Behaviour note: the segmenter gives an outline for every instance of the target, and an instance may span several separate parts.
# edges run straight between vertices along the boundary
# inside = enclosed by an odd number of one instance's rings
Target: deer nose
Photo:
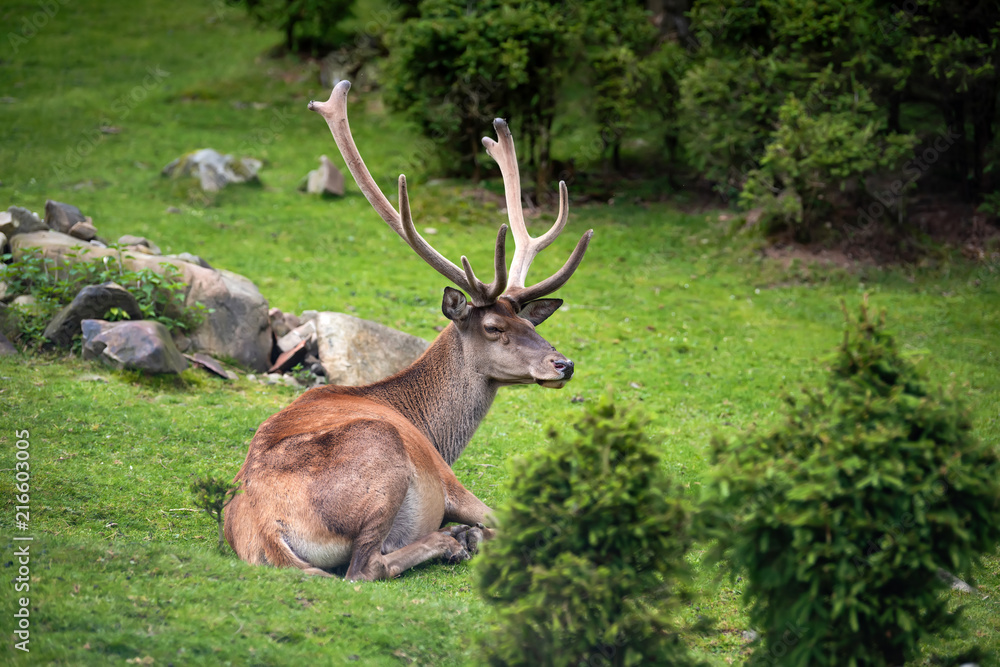
[[[562,359],[560,360],[555,360],[552,362],[556,371],[562,374],[562,380],[569,380],[572,376],[574,372],[574,365],[572,361],[567,359]]]

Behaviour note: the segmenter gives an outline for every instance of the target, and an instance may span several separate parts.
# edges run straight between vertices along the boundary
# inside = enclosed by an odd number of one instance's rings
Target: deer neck
[[[449,324],[416,362],[401,372],[366,388],[365,392],[371,398],[388,405],[402,414],[426,436],[450,466],[458,459],[489,410],[496,395],[498,384],[476,371],[465,358],[461,336],[453,324]]]

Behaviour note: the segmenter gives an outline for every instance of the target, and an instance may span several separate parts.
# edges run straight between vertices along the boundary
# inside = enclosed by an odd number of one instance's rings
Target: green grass
[[[425,565],[393,581],[359,585],[250,566],[214,551],[214,524],[192,508],[189,483],[203,472],[235,475],[257,424],[293,400],[293,390],[241,381],[226,384],[188,370],[179,381],[151,381],[68,358],[0,358],[0,475],[14,474],[14,429],[31,432],[32,654],[15,653],[9,638],[14,586],[0,595],[4,661],[85,665],[151,656],[158,664],[288,664],[310,662],[377,664],[479,664],[474,638],[489,629],[490,612],[477,596],[472,566]],[[342,164],[326,125],[305,104],[324,97],[314,65],[262,57],[279,35],[257,31],[235,10],[192,0],[138,3],[133,7],[83,0],[67,4],[28,42],[5,54],[0,73],[0,128],[0,198],[40,211],[48,197],[80,206],[109,240],[126,233],[149,236],[167,252],[189,251],[254,280],[274,307],[346,311],[431,339],[440,325],[441,277],[425,265],[382,223],[353,185],[340,201],[308,197],[296,188],[322,152]],[[973,410],[979,436],[995,443],[1000,437],[1000,266],[966,264],[945,251],[926,267],[837,269],[762,260],[751,239],[731,235],[716,213],[684,214],[666,204],[630,205],[572,207],[569,229],[536,263],[535,276],[556,270],[584,229],[597,230],[588,257],[560,295],[568,304],[542,327],[543,335],[578,364],[576,378],[562,392],[530,387],[505,390],[455,469],[461,480],[489,505],[504,502],[508,460],[545,446],[545,425],[573,423],[586,403],[608,390],[648,411],[668,469],[695,492],[704,474],[710,436],[777,421],[783,392],[822,379],[824,357],[841,337],[840,298],[853,308],[866,291],[888,317],[905,350],[936,383],[954,386]],[[482,274],[490,267],[494,230],[504,220],[494,197],[459,183],[432,184],[415,130],[404,118],[385,114],[376,96],[357,84],[349,99],[354,135],[376,178],[389,192],[399,171],[408,168],[417,227],[436,227],[435,246],[452,259],[466,253]],[[236,187],[209,197],[159,176],[161,166],[186,151],[205,146],[264,159],[260,187]],[[717,631],[688,638],[712,664],[741,663],[745,656],[737,587],[713,584],[716,571],[697,566],[700,599],[685,614],[718,618]],[[995,666],[1000,648],[1000,561],[994,555],[976,575],[983,592],[968,599],[967,619],[959,637],[930,644],[921,660],[981,644]],[[12,561],[15,501],[4,476],[3,561]],[[0,8],[2,24],[15,27],[39,9],[23,1]],[[121,128],[118,134],[100,134],[106,124]],[[552,212],[531,222],[538,230]]]

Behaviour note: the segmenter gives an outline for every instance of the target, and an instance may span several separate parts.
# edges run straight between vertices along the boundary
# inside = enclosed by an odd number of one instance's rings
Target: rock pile
[[[311,374],[319,381],[340,385],[353,386],[369,384],[393,374],[412,364],[429,345],[424,339],[342,313],[307,310],[298,316],[272,308],[269,314],[272,330],[275,335],[275,359],[268,374],[283,373],[299,368]],[[282,381],[270,377],[271,382]]]
[[[426,340],[341,313],[306,310],[300,316],[269,307],[267,302],[249,278],[214,267],[200,257],[186,253],[164,255],[155,242],[141,236],[123,235],[114,245],[99,237],[92,220],[73,205],[50,200],[46,203],[44,219],[29,210],[14,205],[0,215],[0,253],[11,252],[16,262],[30,250],[54,261],[56,271],[74,262],[89,262],[111,256],[132,272],[147,269],[163,275],[166,266],[174,267],[185,286],[184,306],[204,305],[207,312],[198,327],[186,335],[171,333],[160,323],[138,319],[143,316],[135,299],[125,288],[114,283],[87,286],[48,323],[43,336],[54,347],[68,348],[82,331],[84,356],[121,368],[154,373],[179,373],[190,364],[230,380],[236,376],[210,355],[226,359],[253,371],[266,371],[262,383],[311,384],[326,382],[345,385],[369,384],[401,370],[412,363],[427,347]],[[21,295],[9,299],[11,305],[26,311],[37,307],[33,296]],[[128,320],[111,322],[103,320],[112,309]],[[14,352],[13,347],[1,339],[0,354]],[[0,282],[0,308],[7,299],[5,286]]]

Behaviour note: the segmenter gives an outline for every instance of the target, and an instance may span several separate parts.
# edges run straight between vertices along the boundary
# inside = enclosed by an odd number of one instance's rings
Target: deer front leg
[[[481,541],[492,539],[496,534],[495,529],[489,527],[485,524],[495,524],[495,519],[492,510],[458,482],[457,478],[452,478],[446,486],[447,494],[443,524],[456,523],[461,525],[449,527],[455,537],[472,553],[478,550],[478,545]]]
[[[371,581],[394,578],[403,572],[419,564],[432,559],[441,558],[450,563],[456,563],[471,558],[468,550],[446,530],[434,532],[406,546],[386,554],[382,554],[372,550],[356,550],[346,576],[347,581],[366,580]]]

